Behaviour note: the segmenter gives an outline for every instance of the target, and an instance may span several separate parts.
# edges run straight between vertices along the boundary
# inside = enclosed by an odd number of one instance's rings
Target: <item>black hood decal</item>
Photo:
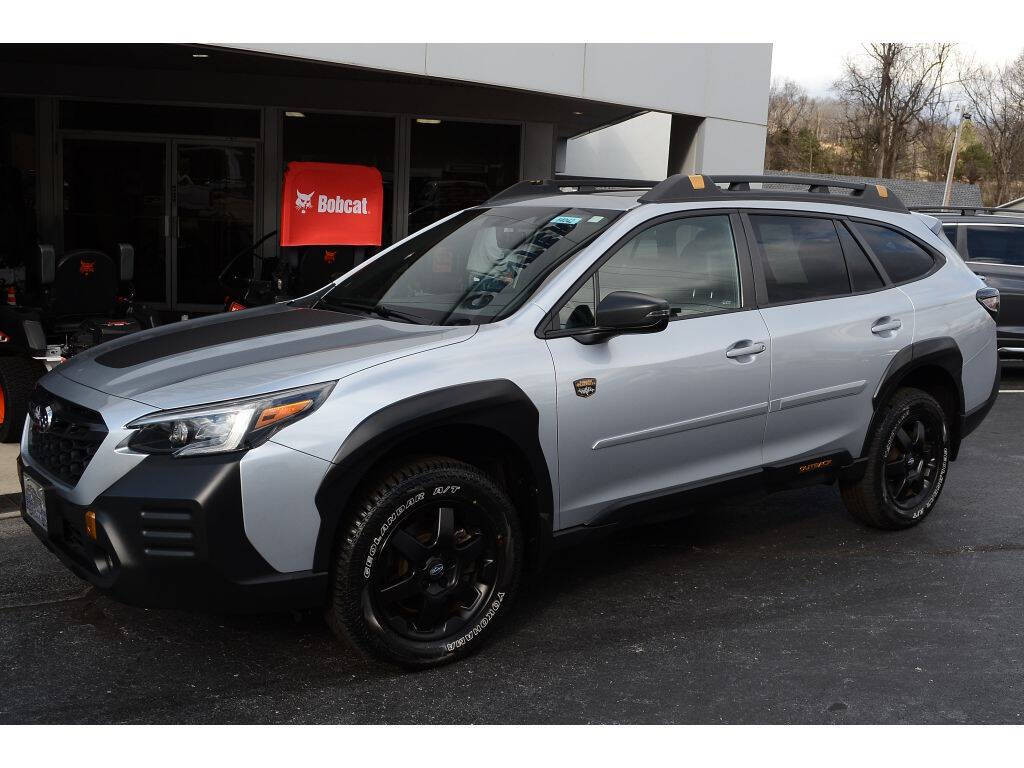
[[[200,327],[185,327],[180,330],[169,328],[164,332],[135,341],[128,339],[122,344],[97,356],[94,362],[107,367],[121,369],[152,362],[159,359],[204,348],[277,334],[332,325],[340,325],[365,319],[359,316],[323,310],[280,307],[279,311],[258,310],[241,314],[226,314],[218,317],[221,321],[208,322]]]

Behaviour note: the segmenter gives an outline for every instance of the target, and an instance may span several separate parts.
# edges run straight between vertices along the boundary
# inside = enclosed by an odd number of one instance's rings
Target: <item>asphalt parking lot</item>
[[[0,519],[0,723],[126,722],[559,723],[596,722],[763,723],[1024,723],[1024,521],[1020,511],[1024,492],[1024,391],[1024,371],[1020,368],[1004,372],[1001,396],[989,418],[965,445],[936,510],[924,524],[908,532],[882,533],[862,528],[846,516],[835,490],[825,487],[789,492],[747,506],[722,504],[679,522],[631,532],[566,554],[530,588],[494,642],[463,663],[413,675],[374,665],[335,642],[318,615],[218,616],[129,608],[98,595],[63,569],[18,519]]]

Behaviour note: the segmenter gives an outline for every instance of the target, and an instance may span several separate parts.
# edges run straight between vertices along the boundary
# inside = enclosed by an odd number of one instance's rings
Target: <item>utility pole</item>
[[[958,122],[954,136],[949,166],[948,168],[942,204],[945,208],[951,204],[952,187],[958,151],[958,147],[964,121],[970,121],[971,115],[966,112],[962,112],[959,106],[957,112],[960,112],[960,118]]]

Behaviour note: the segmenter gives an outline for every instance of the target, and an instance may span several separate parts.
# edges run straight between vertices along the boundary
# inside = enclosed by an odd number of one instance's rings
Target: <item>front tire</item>
[[[935,398],[922,390],[905,388],[897,391],[888,403],[871,436],[865,473],[860,480],[841,482],[840,489],[845,506],[854,517],[872,527],[891,530],[908,528],[921,522],[933,509],[943,488],[949,464],[950,432],[946,414]]]
[[[342,535],[336,561],[328,620],[335,633],[366,653],[408,667],[426,667],[445,663],[473,652],[492,634],[495,623],[508,612],[520,583],[523,555],[521,526],[508,495],[488,476],[470,464],[443,457],[432,457],[408,462],[367,489]]]
[[[46,371],[45,367],[37,361],[18,357],[0,357],[0,443],[14,443],[20,440],[28,408],[28,400],[37,381]]]

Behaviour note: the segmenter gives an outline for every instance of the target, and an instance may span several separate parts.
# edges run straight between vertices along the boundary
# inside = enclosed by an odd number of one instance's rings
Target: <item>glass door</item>
[[[61,146],[63,229],[63,250],[96,249],[109,254],[116,264],[116,243],[130,243],[135,249],[135,285],[137,299],[161,305],[169,300],[167,274],[168,244],[167,142],[160,140],[134,140],[64,137]]]
[[[175,178],[173,195],[174,207],[172,232],[174,244],[173,305],[176,309],[206,311],[221,308],[226,292],[218,281],[219,274],[230,259],[255,240],[257,157],[255,143],[175,141],[173,147]]]

